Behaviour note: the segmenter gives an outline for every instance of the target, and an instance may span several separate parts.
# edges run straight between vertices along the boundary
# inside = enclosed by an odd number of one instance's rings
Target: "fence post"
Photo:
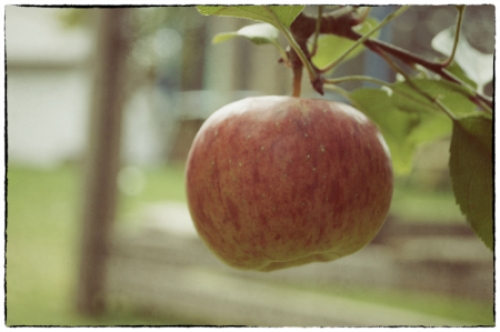
[[[77,306],[80,312],[93,315],[101,313],[105,307],[104,295],[105,291],[106,261],[109,249],[111,228],[114,220],[117,201],[116,180],[120,164],[120,155],[122,112],[125,101],[125,93],[127,78],[127,56],[130,46],[130,31],[127,27],[130,19],[129,14],[131,9],[125,8],[101,8],[95,9],[96,19],[96,45],[95,58],[93,63],[95,72],[87,158],[86,162],[85,187],[83,201],[81,251],[79,271],[79,281],[77,293]]]

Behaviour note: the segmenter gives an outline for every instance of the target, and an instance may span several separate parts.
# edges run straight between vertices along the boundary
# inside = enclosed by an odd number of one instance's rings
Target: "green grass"
[[[123,304],[119,307],[114,306],[106,313],[98,318],[85,317],[77,314],[75,308],[75,293],[77,277],[81,203],[83,190],[81,172],[77,167],[69,166],[48,170],[39,170],[9,165],[8,174],[7,266],[6,270],[7,292],[7,325],[164,325],[189,323],[181,317],[164,317],[153,311],[145,311],[130,304]],[[342,287],[337,289],[320,290],[333,295],[367,301],[469,321],[475,324],[493,324],[492,306],[460,299],[454,299],[411,292],[393,291],[388,292],[369,288]],[[118,214],[120,221],[138,210],[144,203],[168,200],[185,200],[183,168],[179,166],[145,171],[145,189],[137,196],[121,196]],[[423,195],[397,191],[393,209],[400,209],[402,214],[406,209],[400,207],[402,197],[419,197]],[[453,205],[453,197],[449,196],[441,198],[443,204]],[[435,210],[439,210],[439,205],[426,205],[425,198],[420,197],[422,204]],[[433,218],[441,212],[434,211]],[[404,204],[412,205],[403,199]]]
[[[172,318],[167,320],[136,313],[132,307],[121,308],[98,318],[82,317],[75,312],[75,296],[78,262],[78,251],[81,203],[83,188],[80,171],[74,167],[65,167],[47,171],[11,166],[8,170],[8,198],[7,249],[6,257],[7,261],[6,277],[7,287],[7,325],[133,325],[176,324],[183,323]],[[118,214],[122,215],[140,205],[140,201],[157,201],[165,199],[183,199],[183,186],[182,167],[147,173],[144,194],[136,199],[124,198]]]

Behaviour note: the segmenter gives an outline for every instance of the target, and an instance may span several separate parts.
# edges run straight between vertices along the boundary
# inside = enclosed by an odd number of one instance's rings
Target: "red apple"
[[[371,241],[381,228],[389,209],[393,188],[393,178],[390,154],[384,139],[374,124],[363,114],[349,105],[318,99],[304,99],[281,96],[269,96],[244,99],[230,104],[218,110],[204,123],[194,140],[187,160],[186,179],[188,204],[193,221],[200,236],[209,248],[226,263],[236,268],[267,271],[319,261],[331,261],[358,251]]]

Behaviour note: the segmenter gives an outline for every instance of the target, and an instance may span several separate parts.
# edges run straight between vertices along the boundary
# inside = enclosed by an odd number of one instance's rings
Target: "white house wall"
[[[92,41],[89,32],[82,29],[64,29],[57,19],[57,11],[62,9],[6,6],[7,93],[8,149],[9,162],[49,167],[81,156],[86,141],[90,91],[89,70],[84,65],[90,53]]]

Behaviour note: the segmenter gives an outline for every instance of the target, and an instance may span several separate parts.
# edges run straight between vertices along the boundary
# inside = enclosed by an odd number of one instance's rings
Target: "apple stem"
[[[293,85],[292,96],[295,97],[299,98],[301,94],[301,90],[302,72],[302,66],[298,65],[300,66],[293,66]]]

